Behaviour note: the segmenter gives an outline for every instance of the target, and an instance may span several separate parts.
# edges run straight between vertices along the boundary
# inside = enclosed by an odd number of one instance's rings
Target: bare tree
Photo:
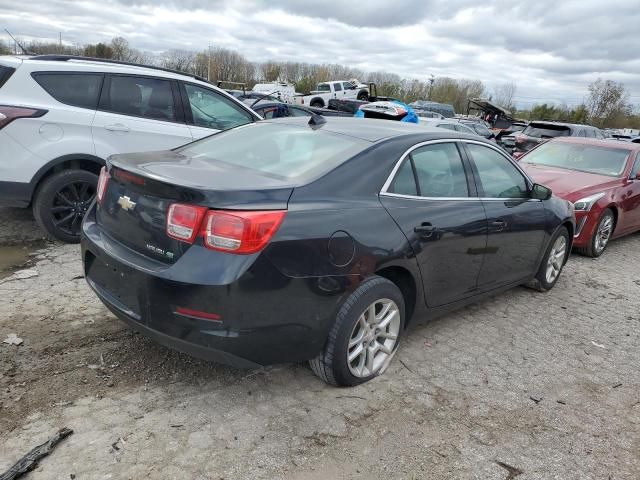
[[[185,72],[190,73],[194,72],[196,57],[196,53],[186,50],[175,49],[165,52],[162,56],[160,62],[162,67]]]
[[[12,51],[6,43],[2,40],[0,40],[0,55],[5,55],[10,54],[13,52]]]
[[[517,88],[516,84],[512,82],[508,82],[500,85],[494,88],[493,103],[494,103],[508,110],[515,111],[514,99]]]
[[[586,104],[587,108],[589,121],[595,125],[600,126],[604,126],[613,122],[619,117],[631,115],[631,106],[627,104],[629,96],[624,84],[599,78],[588,86],[589,94]]]
[[[124,37],[114,37],[111,42],[110,46],[113,52],[113,59],[119,61],[123,61],[135,63],[146,64],[153,63],[152,55],[140,51],[134,48],[130,47],[129,43]]]

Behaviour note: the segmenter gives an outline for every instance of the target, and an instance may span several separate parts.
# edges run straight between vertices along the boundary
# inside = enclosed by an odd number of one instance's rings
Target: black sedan
[[[312,116],[259,122],[222,132],[171,151],[112,156],[100,176],[96,202],[83,221],[82,252],[86,281],[110,310],[131,327],[165,345],[207,359],[243,367],[309,360],[316,375],[334,385],[357,385],[383,372],[392,360],[403,334],[416,316],[431,318],[504,289],[527,283],[544,292],[554,286],[570,251],[575,225],[572,204],[551,195],[549,189],[535,184],[501,149],[479,137],[416,125],[375,120]]]

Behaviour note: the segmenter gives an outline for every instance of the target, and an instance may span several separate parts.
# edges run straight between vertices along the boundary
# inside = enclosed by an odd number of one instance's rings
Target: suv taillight
[[[101,167],[100,173],[96,190],[97,203],[102,204],[110,176],[105,167]]]
[[[184,204],[173,204],[168,208],[166,227],[166,234],[172,238],[188,243],[193,243],[198,233],[203,218],[207,211],[207,207],[196,206]]]
[[[213,210],[208,212],[204,222],[203,234],[205,246],[212,249],[239,254],[250,254],[255,253],[263,249],[273,236],[283,221],[286,211],[219,211]]]
[[[16,119],[25,118],[37,118],[42,116],[47,113],[47,110],[2,105],[0,105],[0,130]]]
[[[166,232],[169,237],[189,243],[193,243],[198,233],[202,234],[205,247],[215,250],[238,254],[250,254],[255,253],[263,249],[271,239],[284,219],[287,211],[229,211],[209,210],[205,207],[182,204],[171,204],[167,215]]]

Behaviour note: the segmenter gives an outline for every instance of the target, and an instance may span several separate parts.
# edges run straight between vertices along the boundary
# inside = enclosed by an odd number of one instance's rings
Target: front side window
[[[230,100],[211,90],[190,84],[184,84],[192,113],[193,124],[197,126],[222,130],[224,130],[249,123],[253,120],[247,111],[236,105]]]
[[[109,111],[126,115],[142,117],[155,120],[170,121],[176,121],[176,115],[173,96],[170,82],[162,79],[130,76],[112,76],[110,82],[108,94]]]
[[[529,198],[529,193],[525,178],[517,168],[506,158],[501,154],[489,147],[469,143],[467,147],[475,164],[479,176],[480,188],[482,192],[481,196],[489,198]]]
[[[79,73],[52,73],[40,72],[32,74],[35,81],[50,95],[59,102],[69,105],[96,110],[103,76],[102,74]]]
[[[343,82],[343,86],[344,90],[348,90],[353,88],[353,85],[349,82]]]

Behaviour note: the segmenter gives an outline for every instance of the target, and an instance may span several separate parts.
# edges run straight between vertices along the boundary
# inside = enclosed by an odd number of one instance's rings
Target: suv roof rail
[[[173,69],[150,65],[146,65],[130,62],[109,59],[92,57],[88,57],[76,55],[59,55],[49,54],[47,55],[39,55],[31,56],[30,58],[35,60],[54,61],[62,61],[77,60],[91,62],[95,62],[131,66],[150,69],[172,73],[181,75],[193,78],[203,82],[210,83],[208,80],[198,75],[193,74]]]

